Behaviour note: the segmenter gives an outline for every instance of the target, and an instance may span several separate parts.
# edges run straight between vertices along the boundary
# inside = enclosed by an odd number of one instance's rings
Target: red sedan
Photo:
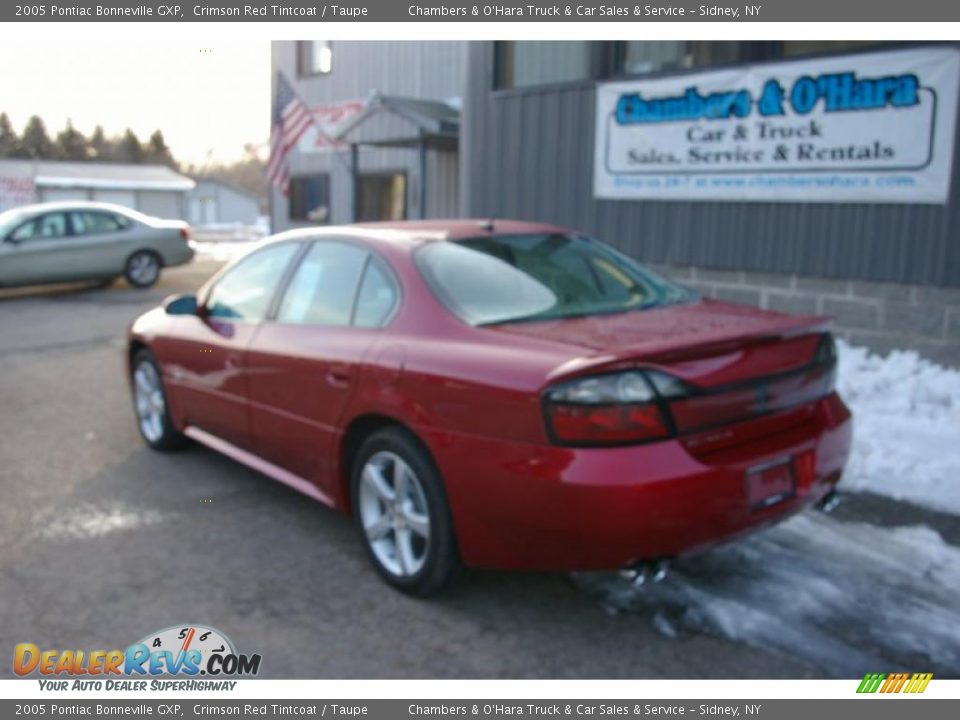
[[[446,586],[463,566],[551,570],[638,568],[696,551],[772,523],[829,498],[847,460],[851,438],[851,415],[834,390],[835,348],[823,317],[798,317],[705,299],[672,283],[597,241],[556,226],[504,221],[437,221],[363,225],[294,231],[276,236],[216,274],[195,296],[176,296],[134,321],[129,338],[129,367],[139,429],[150,447],[167,451],[192,438],[343,512],[353,512],[374,567],[387,582],[408,593],[426,595]]]

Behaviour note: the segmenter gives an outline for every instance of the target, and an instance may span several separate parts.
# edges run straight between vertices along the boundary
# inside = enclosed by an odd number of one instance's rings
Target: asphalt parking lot
[[[124,647],[155,630],[183,623],[204,623],[226,632],[241,652],[263,654],[262,675],[270,677],[641,678],[820,677],[904,669],[960,674],[956,589],[960,584],[956,519],[866,496],[851,498],[834,516],[806,515],[780,529],[681,566],[676,575],[638,598],[609,577],[473,572],[448,596],[427,602],[409,599],[386,588],[369,568],[349,520],[210,451],[196,446],[168,456],[147,450],[135,429],[124,373],[123,336],[128,321],[169,293],[194,290],[218,265],[202,259],[186,267],[167,271],[155,289],[137,292],[119,281],[106,290],[77,286],[0,292],[0,668],[1,676],[10,676],[13,644],[29,641],[43,647],[85,649]],[[905,627],[900,612],[926,614],[898,636],[885,630]],[[929,566],[913,561],[918,547],[928,549]],[[886,560],[864,550],[884,544]],[[884,566],[899,552],[906,564]],[[851,559],[846,547],[864,551]]]

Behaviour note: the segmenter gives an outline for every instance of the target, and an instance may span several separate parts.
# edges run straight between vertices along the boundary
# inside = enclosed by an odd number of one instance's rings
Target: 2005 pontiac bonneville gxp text
[[[534,223],[462,220],[374,224],[290,231],[269,239],[219,272],[195,295],[174,296],[136,320],[129,333],[129,369],[139,430],[153,449],[173,449],[190,437],[355,518],[373,565],[386,581],[409,594],[427,595],[448,586],[463,566],[537,570],[645,569],[770,524],[815,503],[828,502],[849,454],[851,415],[834,390],[836,351],[824,317],[798,317],[700,298],[601,243],[566,229]]]

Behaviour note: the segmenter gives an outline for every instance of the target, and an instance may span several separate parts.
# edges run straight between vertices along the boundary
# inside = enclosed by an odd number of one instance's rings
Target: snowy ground
[[[895,351],[883,359],[863,349],[839,343],[838,389],[854,414],[855,425],[853,453],[844,477],[843,488],[866,490],[935,509],[960,515],[960,371],[944,368],[922,358],[914,351]]]
[[[944,542],[938,533],[924,526],[888,528],[855,522],[845,522],[811,511],[775,528],[678,564],[664,582],[634,590],[627,582],[612,574],[581,574],[574,577],[576,584],[593,596],[609,613],[632,612],[648,616],[653,627],[669,637],[704,632],[757,647],[775,650],[808,662],[837,677],[859,677],[868,671],[928,671],[954,677],[960,676],[960,603],[956,602],[960,579],[960,549]]]

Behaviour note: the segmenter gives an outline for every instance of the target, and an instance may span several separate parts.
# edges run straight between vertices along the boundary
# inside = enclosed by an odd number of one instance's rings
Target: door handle
[[[351,375],[347,369],[338,367],[330,369],[326,374],[326,382],[332,387],[340,389],[344,389],[349,386],[351,379]]]

